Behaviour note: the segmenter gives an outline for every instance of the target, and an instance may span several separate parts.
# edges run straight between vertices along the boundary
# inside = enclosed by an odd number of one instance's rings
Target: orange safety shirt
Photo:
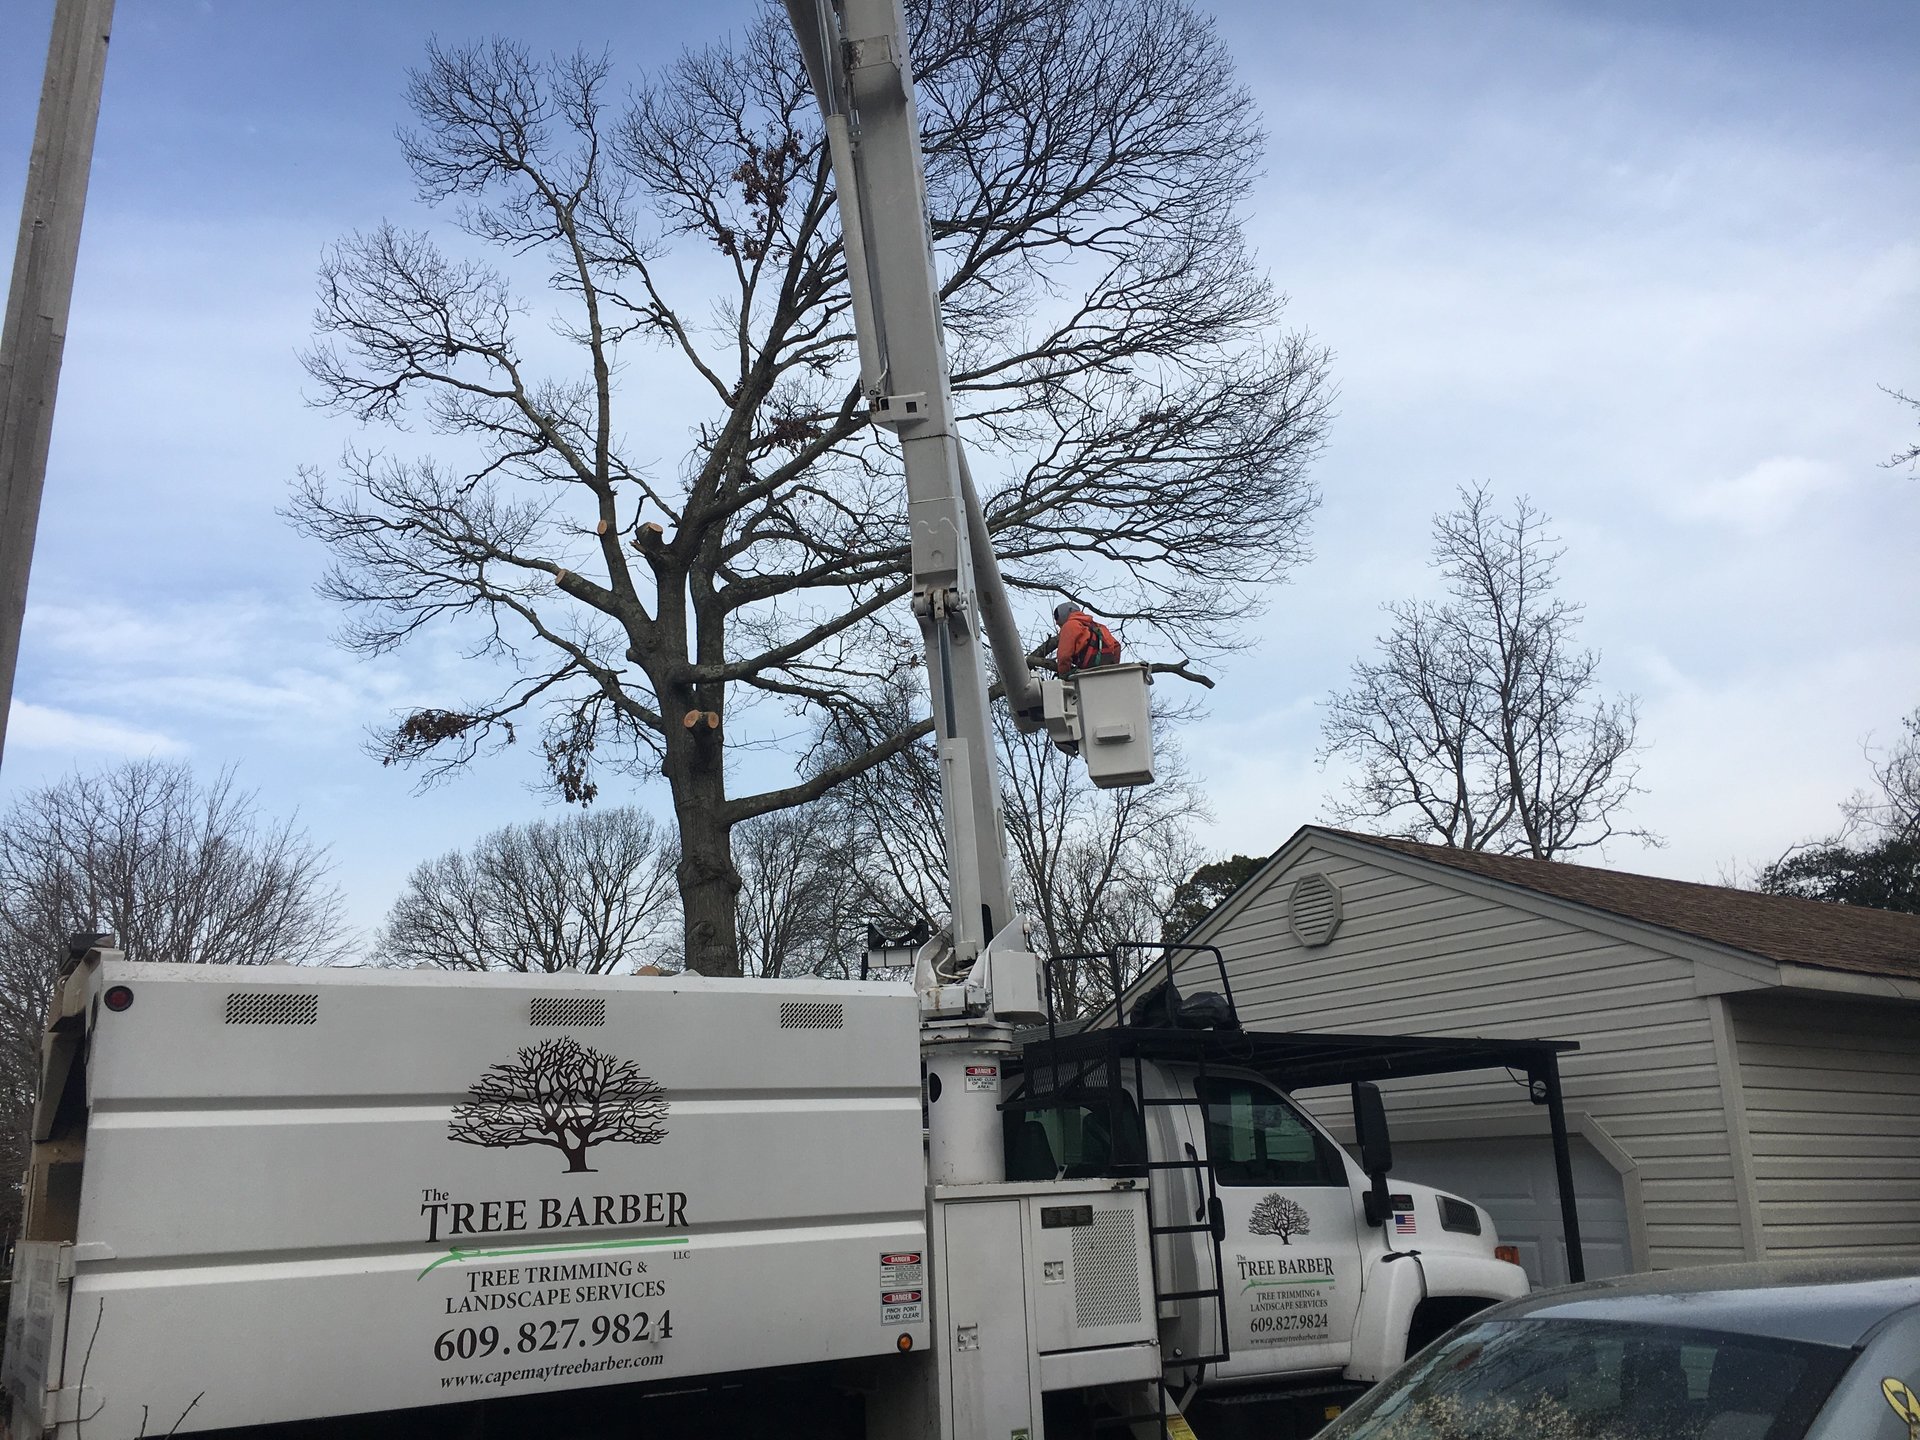
[[[1057,673],[1064,676],[1073,671],[1116,662],[1119,658],[1120,646],[1110,630],[1083,611],[1075,610],[1062,622],[1057,643],[1055,664]]]

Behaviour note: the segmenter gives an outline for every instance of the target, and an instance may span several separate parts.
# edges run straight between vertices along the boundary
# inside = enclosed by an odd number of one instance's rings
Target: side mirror
[[[1358,1082],[1353,1085],[1353,1101],[1357,1144],[1360,1150],[1362,1168],[1371,1176],[1388,1174],[1392,1168],[1391,1142],[1382,1098],[1377,1085],[1370,1082]]]
[[[1378,1087],[1370,1082],[1356,1082],[1352,1088],[1356,1138],[1362,1165],[1371,1183],[1365,1202],[1366,1219],[1369,1225],[1386,1225],[1389,1211],[1386,1177],[1392,1168],[1391,1142],[1382,1099]]]

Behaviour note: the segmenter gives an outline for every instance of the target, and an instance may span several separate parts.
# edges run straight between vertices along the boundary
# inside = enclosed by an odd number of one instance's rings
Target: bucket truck
[[[1395,1181],[1375,1079],[1497,1067],[1526,1075],[1558,1111],[1558,1043],[1266,1034],[1242,1028],[1219,956],[1172,947],[1138,981],[1111,955],[1111,1007],[1069,1022],[1054,1002],[1055,957],[1037,957],[1010,896],[982,634],[1019,723],[1075,746],[1100,784],[1150,784],[1153,764],[1144,666],[1041,679],[1030,673],[954,419],[928,229],[912,77],[899,0],[787,0],[831,148],[864,385],[874,422],[896,434],[905,469],[915,615],[925,642],[950,872],[952,919],[913,955],[913,983],[303,969],[266,963],[128,964],[108,936],[80,937],[66,961],[47,1025],[1,1374],[18,1440],[118,1440],[209,1432],[312,1436],[639,1433],[930,1440],[1305,1434],[1455,1318],[1526,1288],[1483,1210],[1463,1199]],[[1352,1086],[1359,1160],[1287,1094],[1294,1087]]]

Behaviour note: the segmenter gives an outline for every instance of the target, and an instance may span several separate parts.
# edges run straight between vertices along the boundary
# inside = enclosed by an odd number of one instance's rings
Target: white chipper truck
[[[1525,1073],[1562,1134],[1555,1044],[1259,1033],[1241,1028],[1218,956],[1176,950],[1141,981],[1112,956],[1114,1004],[1068,1025],[1053,1013],[1051,976],[1010,905],[982,629],[1018,719],[1076,747],[1101,784],[1151,782],[1146,669],[1127,665],[1041,682],[1029,672],[952,421],[900,0],[787,0],[822,109],[839,196],[865,384],[875,422],[896,432],[905,460],[916,612],[927,646],[950,868],[951,923],[917,949],[912,984],[127,964],[104,936],[74,947],[48,1020],[23,1229],[15,1250],[4,1372],[15,1440],[110,1440],[240,1429],[273,1435],[688,1435],[950,1440],[1310,1434],[1342,1401],[1464,1313],[1527,1288],[1482,1209],[1386,1176],[1390,1163],[1376,1079],[1491,1066]],[[1288,1095],[1289,1088],[1352,1085],[1359,1164]]]

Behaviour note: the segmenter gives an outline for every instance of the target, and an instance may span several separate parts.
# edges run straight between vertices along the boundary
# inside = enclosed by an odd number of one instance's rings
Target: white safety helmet
[[[1064,623],[1068,616],[1080,608],[1071,602],[1064,601],[1055,606],[1053,613],[1053,618],[1056,623]]]

